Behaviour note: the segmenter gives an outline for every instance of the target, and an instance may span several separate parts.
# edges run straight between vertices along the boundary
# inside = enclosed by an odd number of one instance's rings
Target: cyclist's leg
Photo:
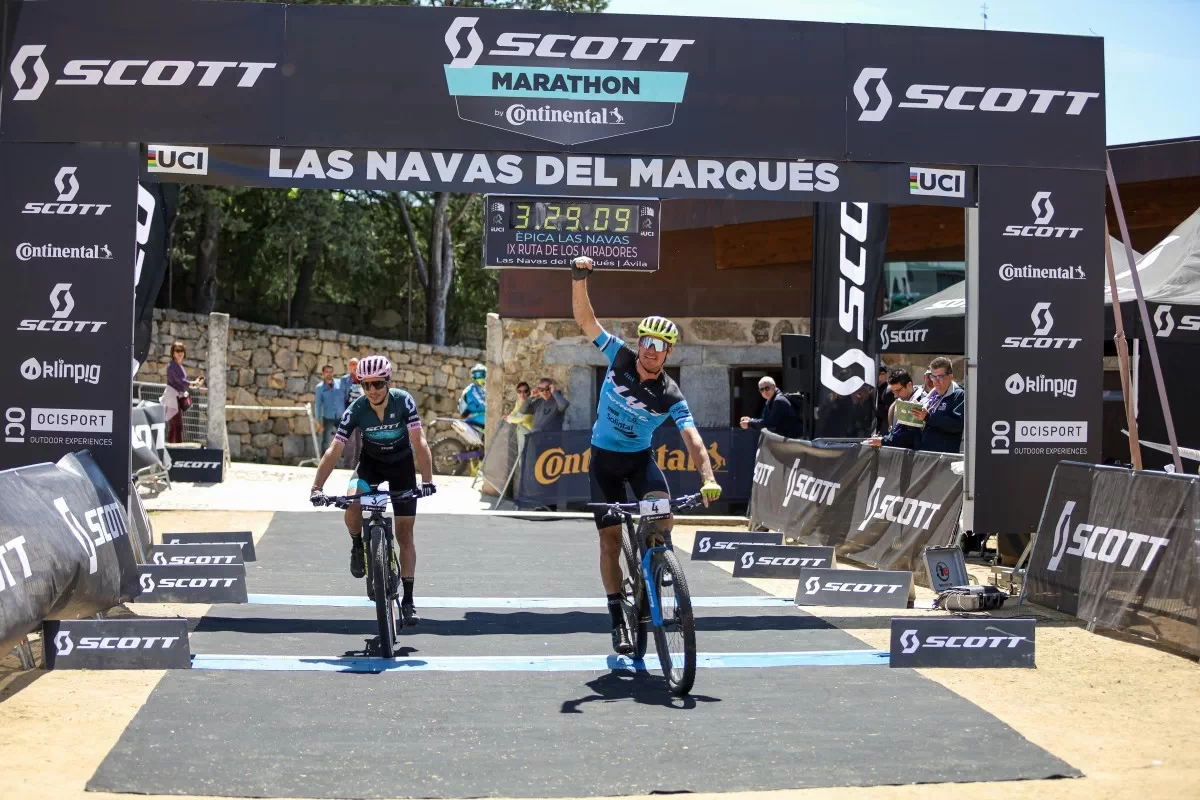
[[[415,625],[421,621],[416,612],[413,594],[415,581],[415,572],[417,557],[413,535],[417,502],[414,498],[400,503],[393,502],[393,510],[395,533],[397,543],[403,594],[401,600],[401,611],[404,625]],[[417,484],[414,459],[411,452],[407,458],[389,465],[388,472],[389,489],[393,491],[406,491],[415,489]]]
[[[669,488],[664,474],[650,451],[644,451],[644,459],[631,474],[629,480],[636,496],[642,499],[663,498],[669,497]],[[652,532],[649,536],[652,545],[662,544],[673,528],[674,515],[654,522]]]
[[[623,455],[593,446],[589,472],[592,502],[622,502],[626,499]],[[605,511],[596,509],[594,516],[600,539],[600,574],[606,594],[610,596],[620,593],[622,580],[620,567],[621,549],[621,523],[605,519]]]
[[[365,576],[365,562],[364,545],[362,537],[362,511],[360,503],[356,502],[348,506],[344,515],[344,520],[352,541],[350,569],[353,578],[361,578]],[[382,479],[377,472],[377,465],[367,460],[360,460],[352,476],[346,495],[356,495],[366,491],[369,486],[377,484]]]

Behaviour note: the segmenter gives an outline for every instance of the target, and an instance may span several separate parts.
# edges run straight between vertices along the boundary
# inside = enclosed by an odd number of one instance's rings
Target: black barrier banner
[[[740,545],[735,550],[733,562],[733,576],[738,577],[747,577],[797,579],[804,568],[833,568],[835,555],[832,547],[796,545]]]
[[[245,565],[241,548],[237,543],[227,543],[225,544],[180,544],[176,545],[160,544],[151,547],[147,563],[158,566],[176,566]]]
[[[976,532],[1018,535],[1026,541],[1038,524],[1039,498],[1044,498],[1053,468],[1062,459],[1098,462],[1101,456],[1103,323],[1103,271],[1088,265],[1104,265],[1103,174],[1064,170],[988,169],[981,170],[981,209],[979,214],[980,296],[1008,313],[979,314],[978,362],[969,391],[976,394],[975,499]],[[1007,279],[1005,267],[1030,264],[1029,277]]]
[[[522,456],[521,476],[517,497],[518,506],[566,505],[591,501],[589,472],[591,430],[533,432],[527,436]],[[716,480],[722,487],[722,502],[744,502],[750,499],[751,473],[754,443],[758,433],[739,429],[699,429],[705,442]],[[665,475],[672,496],[698,492],[701,481],[678,431],[674,429],[658,428],[652,441],[652,454]]]
[[[228,531],[224,532],[202,532],[168,533],[162,535],[162,543],[171,545],[184,544],[192,545],[233,543],[241,546],[244,562],[251,562],[256,561],[256,556],[253,535],[251,531]]]
[[[882,448],[872,448],[853,443],[829,443],[787,440],[764,431],[757,451],[750,511],[751,526],[764,525],[780,531],[805,544],[834,546],[838,554],[877,569],[907,570],[924,576],[922,553],[926,546],[948,544],[954,537],[962,505],[962,456]]]
[[[130,542],[125,508],[87,452],[63,457],[57,464],[40,464],[0,472],[0,652],[6,652],[11,645],[46,619],[68,619],[96,614],[140,593],[134,551]]]
[[[136,146],[4,144],[0,148],[0,269],[5,277],[5,290],[0,297],[0,326],[6,345],[0,355],[0,374],[5,377],[4,435],[0,443],[0,468],[54,461],[68,453],[88,448],[120,498],[127,497],[130,475],[131,322],[133,315],[134,237],[137,190]]]
[[[136,289],[134,343],[133,357],[139,366],[147,358],[152,332],[154,306],[167,272],[169,256],[169,234],[177,209],[180,189],[178,185],[143,182],[138,185],[137,252],[135,267],[135,283]]]
[[[1200,656],[1200,512],[1200,478],[1064,462],[1055,468],[1028,568],[1027,595],[1032,602],[1065,612],[1101,627],[1135,634]]]
[[[428,150],[379,150],[359,148],[306,148],[148,144],[145,181],[237,186],[324,188],[354,188],[389,191],[434,191],[549,194],[579,197],[770,199],[798,201],[870,199],[882,203],[914,203],[965,206],[975,203],[974,168],[958,168],[964,188],[963,194],[918,196],[912,176],[933,169],[902,164],[654,156],[541,154],[516,151]],[[187,154],[187,166],[162,167],[156,158],[165,151],[177,159]]]
[[[800,572],[795,601],[797,606],[830,606],[906,608],[913,590],[913,574],[909,571],[868,571],[821,568],[805,568]]]
[[[170,457],[170,465],[169,476],[172,481],[206,483],[218,483],[223,480],[224,450],[210,448],[198,448],[168,447],[167,451]]]
[[[860,159],[909,164],[915,159],[1102,169],[1104,161],[1103,42],[1097,38],[779,21],[412,7],[345,7],[124,0],[12,4],[8,17],[9,59],[3,71],[3,136],[9,140],[142,141],[383,147],[655,153],[729,158]],[[928,196],[958,192],[954,176],[928,176],[916,183]],[[355,58],[345,58],[336,42],[355,42]]]
[[[165,440],[165,411],[161,403],[141,402],[131,410],[132,443],[133,453],[133,472],[150,467],[165,468],[168,458]]]
[[[244,603],[248,600],[244,562],[234,565],[190,565],[164,566],[153,564],[143,564],[138,566],[140,584],[143,591],[137,600],[141,602],[220,603]]]
[[[714,531],[697,531],[691,554],[691,560],[718,561],[734,561],[736,550],[743,545],[782,545],[783,534],[778,532]]]
[[[1035,667],[1035,619],[1001,619],[985,617],[963,619],[903,617],[892,619],[890,633],[890,667],[987,667]]]
[[[876,313],[882,288],[889,215],[887,204],[845,202],[836,204],[818,203],[814,210],[814,236],[812,334],[814,353],[813,395],[815,399],[814,430],[818,437],[868,437],[875,427]]]
[[[187,620],[182,618],[166,619],[118,619],[49,621],[43,625],[43,644],[46,669],[186,669],[191,667]]]

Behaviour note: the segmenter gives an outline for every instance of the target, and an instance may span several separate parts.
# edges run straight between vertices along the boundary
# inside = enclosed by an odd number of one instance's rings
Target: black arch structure
[[[1093,301],[1104,284],[1096,269],[1080,280],[999,280],[996,266],[1007,262],[1045,268],[1102,263],[1105,148],[1103,44],[1100,38],[797,22],[390,7],[330,7],[164,0],[33,0],[4,4],[0,134],[0,264],[6,288],[0,307],[6,342],[0,361],[8,392],[0,468],[51,459],[89,446],[118,492],[128,492],[130,365],[136,271],[151,209],[138,180],[250,185],[850,202],[947,204],[967,208],[969,304],[980,310],[977,329],[967,333],[972,363],[968,482],[979,530],[1025,533],[1035,527],[1051,469],[1061,457],[1097,461],[1100,455],[1102,307]],[[1014,373],[1078,378],[1076,398],[1010,395],[1004,381]],[[856,291],[852,258],[837,277],[846,299]],[[101,365],[97,382],[76,381],[75,363]]]

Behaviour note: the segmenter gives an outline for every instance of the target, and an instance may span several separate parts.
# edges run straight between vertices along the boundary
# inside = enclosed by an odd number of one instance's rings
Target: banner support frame
[[[964,433],[964,488],[962,518],[962,531],[974,533],[975,489],[975,453],[978,448],[978,392],[973,390],[977,383],[975,379],[978,368],[979,288],[980,255],[979,250],[979,208],[964,208],[964,236],[966,261],[965,270],[966,292],[966,336],[965,371],[967,418]]]

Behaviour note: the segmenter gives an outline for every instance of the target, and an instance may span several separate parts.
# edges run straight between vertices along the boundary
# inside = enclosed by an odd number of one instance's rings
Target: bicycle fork
[[[642,558],[642,576],[645,583],[652,624],[659,629],[664,625],[657,588],[653,579],[651,568],[651,562],[653,554],[668,549],[664,544],[647,549]]]

